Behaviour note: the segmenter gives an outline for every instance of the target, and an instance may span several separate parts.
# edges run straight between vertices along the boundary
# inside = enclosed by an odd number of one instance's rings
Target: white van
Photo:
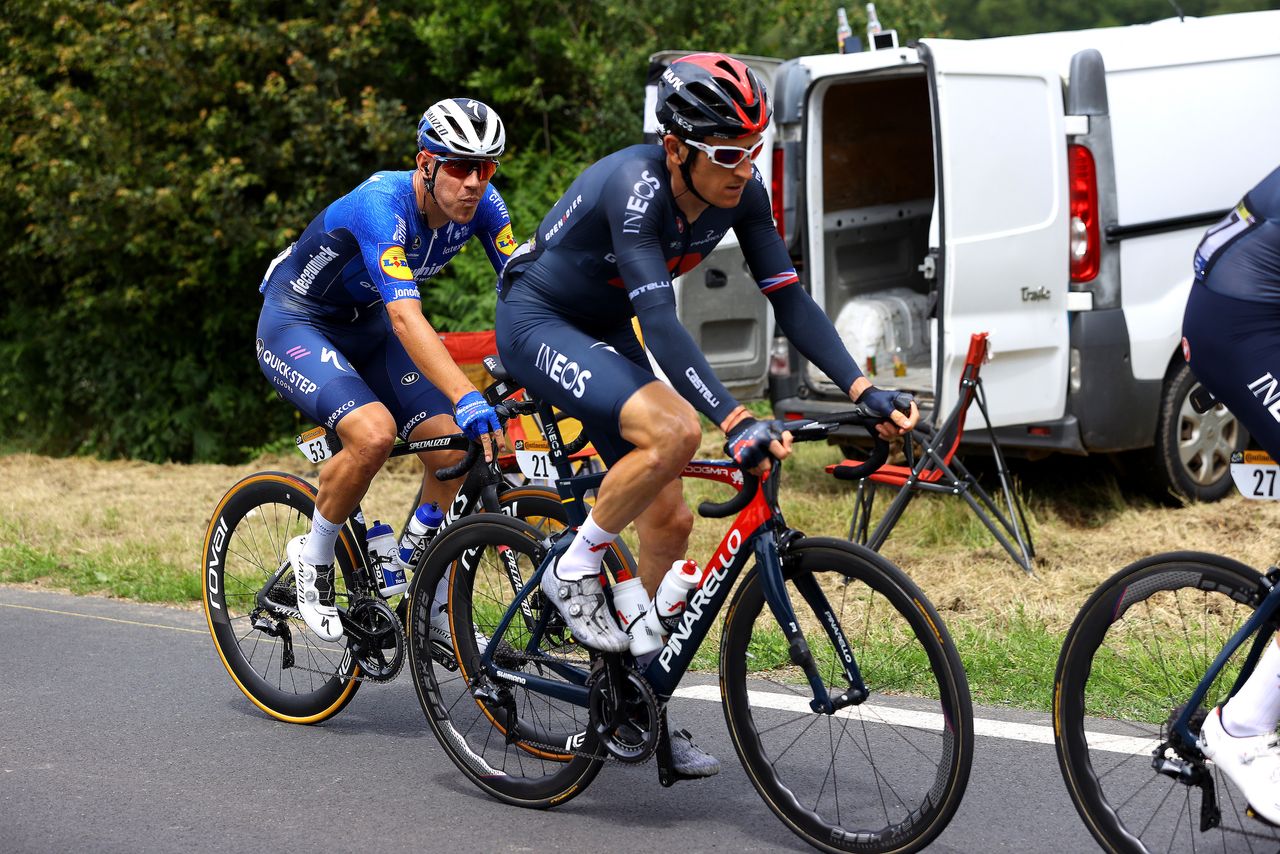
[[[1248,439],[1224,411],[1197,416],[1186,401],[1195,383],[1180,357],[1180,327],[1195,246],[1203,232],[1280,161],[1280,12],[1258,12],[1113,28],[976,40],[922,39],[916,46],[781,60],[744,57],[768,78],[774,97],[773,157],[757,161],[774,201],[775,218],[805,283],[877,384],[911,389],[927,407],[945,412],[953,405],[971,332],[989,331],[994,356],[983,372],[993,422],[1003,446],[1029,453],[1088,453],[1148,449],[1160,482],[1184,495],[1211,500],[1230,489],[1229,455]],[[743,395],[768,389],[777,414],[815,416],[845,405],[836,389],[784,342],[774,342],[766,300],[759,298],[736,247],[727,239],[710,258],[676,284],[682,318],[727,384]],[[659,69],[684,51],[655,55]]]

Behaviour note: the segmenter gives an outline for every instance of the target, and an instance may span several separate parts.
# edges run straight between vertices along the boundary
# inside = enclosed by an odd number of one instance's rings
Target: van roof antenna
[[[1177,14],[1180,22],[1185,22],[1185,15],[1181,7],[1178,5],[1177,0],[1169,0],[1170,4],[1173,8]]]

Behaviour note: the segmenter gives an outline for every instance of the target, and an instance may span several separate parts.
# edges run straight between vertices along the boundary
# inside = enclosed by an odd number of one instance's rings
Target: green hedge
[[[796,0],[741,5],[702,0],[609,2],[326,2],[17,0],[1,18],[0,227],[6,273],[0,283],[0,407],[9,421],[0,448],[173,460],[231,461],[299,426],[291,407],[278,401],[256,367],[253,351],[261,276],[271,258],[325,205],[378,168],[411,168],[417,114],[437,98],[467,94],[495,105],[509,126],[510,150],[495,181],[509,201],[518,237],[529,233],[578,171],[597,156],[638,139],[648,54],[665,47],[690,47],[786,56],[832,49],[835,7]],[[431,286],[425,308],[442,329],[488,328],[493,320],[493,276],[481,251],[466,251]],[[905,33],[937,32],[942,23],[930,0],[903,0],[878,6]],[[862,6],[849,4],[856,28]]]

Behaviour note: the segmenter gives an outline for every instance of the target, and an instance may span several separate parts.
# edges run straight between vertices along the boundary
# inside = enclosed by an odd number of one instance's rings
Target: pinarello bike
[[[736,752],[758,793],[785,824],[813,846],[826,851],[903,852],[920,850],[942,832],[958,807],[969,776],[973,751],[973,715],[967,681],[958,655],[938,612],[902,571],[880,555],[842,539],[806,536],[785,524],[779,504],[780,463],[759,480],[728,461],[693,461],[683,474],[735,486],[741,491],[725,505],[701,504],[702,516],[736,518],[709,561],[700,587],[690,595],[681,623],[643,672],[629,653],[602,655],[578,644],[540,590],[541,574],[570,541],[567,531],[549,536],[513,518],[484,513],[463,519],[438,537],[410,588],[409,665],[424,713],[450,759],[477,786],[506,803],[542,809],[564,803],[582,792],[607,762],[640,763],[656,756],[660,782],[669,786],[681,778],[671,766],[665,706],[673,695],[720,701]],[[438,579],[451,575],[448,610],[457,652],[457,670],[444,669],[430,652],[428,619]],[[547,431],[559,489],[574,525],[586,517],[581,497],[599,484],[602,474],[570,476],[553,426]],[[719,687],[678,685],[727,602],[719,652]],[[822,440],[842,424],[870,425],[880,420],[858,409],[817,422],[787,423],[797,441]],[[880,443],[866,470],[882,465],[888,448]]]

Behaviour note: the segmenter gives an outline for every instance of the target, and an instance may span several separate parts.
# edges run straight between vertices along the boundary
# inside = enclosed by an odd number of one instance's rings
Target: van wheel
[[[1230,462],[1232,452],[1244,449],[1248,441],[1248,433],[1237,419],[1222,404],[1201,415],[1190,404],[1190,393],[1200,385],[1186,364],[1179,362],[1171,370],[1166,380],[1158,420],[1154,447],[1151,452],[1153,459],[1153,486],[1166,498],[1173,494],[1192,501],[1218,501],[1232,489]]]

